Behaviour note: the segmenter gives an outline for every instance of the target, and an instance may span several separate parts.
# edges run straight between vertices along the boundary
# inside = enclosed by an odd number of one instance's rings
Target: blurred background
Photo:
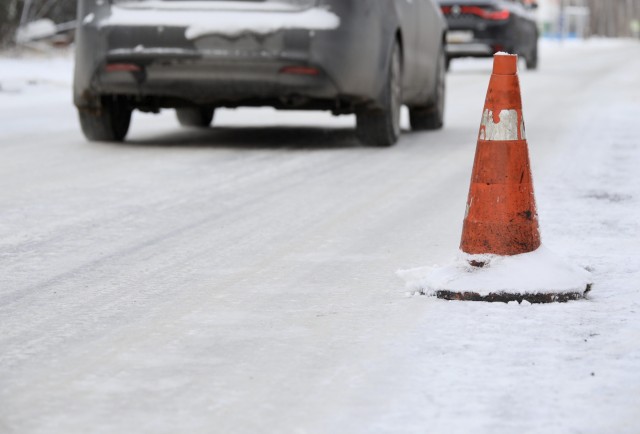
[[[640,38],[640,0],[539,0],[537,13],[541,36],[549,38],[588,38],[593,36],[614,37],[629,37]],[[63,46],[72,42],[76,16],[76,0],[1,0],[0,5],[0,47],[5,48],[28,45],[36,43],[44,43]]]

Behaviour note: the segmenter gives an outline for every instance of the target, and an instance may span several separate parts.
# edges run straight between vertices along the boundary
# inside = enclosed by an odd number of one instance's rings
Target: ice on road
[[[324,113],[275,112],[268,109],[220,110],[212,130],[181,130],[170,111],[157,116],[135,115],[129,141],[122,144],[88,143],[82,138],[71,101],[71,58],[0,58],[0,430],[4,433],[483,433],[638,433],[640,401],[640,143],[640,45],[635,41],[594,41],[583,43],[543,43],[539,72],[521,71],[520,79],[543,243],[558,255],[591,271],[594,284],[589,300],[547,305],[452,302],[407,293],[395,270],[446,262],[456,256],[480,117],[491,68],[490,60],[454,61],[448,79],[445,129],[417,134],[407,130],[393,149],[360,147],[353,135],[353,117],[334,118]]]

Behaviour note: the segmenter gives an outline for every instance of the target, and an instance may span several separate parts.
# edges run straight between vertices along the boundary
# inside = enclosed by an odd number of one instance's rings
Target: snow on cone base
[[[410,291],[449,300],[460,300],[493,302],[526,301],[533,303],[563,302],[585,298],[592,285],[590,273],[586,270],[566,262],[542,246],[533,252],[510,256],[488,255],[469,255],[461,252],[456,260],[449,264],[441,267],[427,267],[397,272],[405,281]],[[486,264],[482,267],[469,265],[471,261]]]

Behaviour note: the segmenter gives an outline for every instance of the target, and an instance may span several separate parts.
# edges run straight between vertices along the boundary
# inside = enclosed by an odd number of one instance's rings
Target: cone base
[[[435,291],[435,296],[440,299],[450,300],[467,301],[499,302],[506,303],[514,301],[520,303],[526,301],[533,304],[554,303],[561,303],[583,299],[585,299],[588,293],[592,289],[589,283],[583,292],[556,292],[534,293],[503,292],[491,293],[486,295],[482,295],[476,292],[460,292],[444,290]]]
[[[451,263],[441,266],[422,267],[408,270],[401,270],[397,273],[405,280],[407,288],[413,292],[449,300],[462,300],[495,302],[526,301],[532,303],[540,303],[563,302],[582,299],[591,289],[593,282],[590,272],[583,268],[567,262],[542,246],[537,251],[511,256],[483,255],[470,255],[460,252],[457,258]],[[475,265],[482,262],[482,267]]]

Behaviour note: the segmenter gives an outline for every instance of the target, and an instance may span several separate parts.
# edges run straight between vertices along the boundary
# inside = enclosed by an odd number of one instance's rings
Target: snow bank
[[[543,246],[532,253],[510,256],[484,255],[469,255],[461,252],[454,262],[441,267],[426,267],[397,271],[398,275],[404,279],[409,290],[433,296],[438,291],[474,292],[484,296],[494,293],[545,294],[550,293],[582,293],[592,281],[588,271],[564,261]],[[468,264],[471,260],[485,263],[485,267],[474,267]]]
[[[23,43],[39,39],[54,36],[57,32],[57,28],[55,23],[49,19],[41,19],[26,24],[18,29],[16,33],[16,42]]]
[[[204,11],[163,9],[142,9],[113,6],[111,16],[101,23],[101,26],[150,26],[185,27],[185,38],[192,40],[207,35],[220,34],[230,36],[236,36],[244,33],[267,34],[283,29],[329,30],[337,28],[340,23],[339,16],[323,8],[311,8],[301,11],[255,11],[251,10],[243,11],[237,10],[215,9],[215,13],[209,13],[214,9],[210,8]]]

